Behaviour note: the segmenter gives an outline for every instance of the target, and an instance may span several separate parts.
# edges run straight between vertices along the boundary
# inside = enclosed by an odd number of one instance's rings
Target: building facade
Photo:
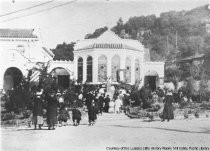
[[[1,58],[0,63],[1,67],[0,74],[0,89],[7,90],[12,89],[19,84],[22,78],[27,76],[29,69],[36,67],[38,62],[45,63],[49,62],[50,63],[48,71],[54,76],[61,87],[68,88],[70,79],[76,80],[80,83],[98,84],[102,84],[108,81],[113,84],[117,84],[121,81],[132,85],[139,82],[139,86],[148,85],[153,89],[163,85],[164,75],[164,62],[154,62],[150,61],[149,52],[138,40],[122,39],[116,35],[116,34],[109,30],[105,32],[99,37],[95,39],[88,39],[77,42],[74,49],[74,61],[53,61],[54,54],[49,50],[43,47],[36,30],[28,29],[0,29],[0,52]],[[31,77],[31,81],[39,81],[39,72],[34,72]]]
[[[148,52],[140,42],[136,40],[127,39],[123,39],[119,37],[112,31],[108,30],[99,37],[94,39],[87,39],[77,42],[74,53],[74,71],[75,79],[78,79],[78,82],[86,82],[92,84],[98,84],[107,82],[107,80],[111,80],[112,84],[117,83],[120,81],[133,85],[137,82],[142,86],[147,83],[153,90],[158,86],[163,85],[164,75],[164,62],[151,62],[148,58],[146,53]]]
[[[35,67],[38,67],[37,62],[44,63],[50,62],[50,66],[48,70],[50,72],[58,79],[56,80],[63,79],[57,77],[64,76],[70,78],[70,75],[72,75],[72,70],[73,66],[72,62],[64,61],[53,61],[54,54],[49,50],[43,46],[40,40],[39,35],[37,30],[31,29],[0,29],[0,90],[6,91],[14,88],[21,82],[22,78],[27,76],[29,70]],[[39,79],[39,72],[34,72],[31,77],[31,80],[37,82]]]

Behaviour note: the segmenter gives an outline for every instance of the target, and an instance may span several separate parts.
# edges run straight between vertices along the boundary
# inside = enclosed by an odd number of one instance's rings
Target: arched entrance
[[[56,78],[56,82],[57,82],[59,88],[67,89],[69,87],[70,83],[70,76],[69,72],[65,69],[61,67],[56,67],[58,68],[55,68],[51,71],[52,75],[52,76]]]
[[[145,75],[144,84],[144,85],[149,87],[152,91],[156,90],[156,89],[159,85],[159,77],[157,72],[153,70],[148,71]]]
[[[9,90],[14,89],[21,83],[23,76],[23,75],[20,69],[19,69],[15,67],[11,67],[7,69],[4,74],[4,81],[3,88],[5,91]]]

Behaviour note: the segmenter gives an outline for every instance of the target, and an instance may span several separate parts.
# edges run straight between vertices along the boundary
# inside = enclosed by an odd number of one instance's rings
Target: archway
[[[131,83],[131,60],[128,56],[125,61],[125,82],[127,83]]]
[[[152,91],[156,90],[156,89],[159,85],[159,77],[157,72],[153,70],[150,70],[145,74],[144,85],[149,87]]]
[[[139,81],[140,79],[140,63],[139,59],[135,59],[135,81]]]
[[[65,89],[69,87],[70,83],[70,76],[69,72],[65,69],[61,67],[56,67],[58,68],[54,68],[51,72],[53,76],[54,77],[56,78],[56,82],[57,82],[59,88]]]
[[[120,57],[118,55],[114,55],[116,56],[112,57],[111,64],[112,72],[111,76],[112,74],[112,80],[113,82],[117,82],[117,72],[120,68]]]
[[[5,91],[17,88],[17,87],[21,82],[23,78],[23,74],[22,74],[21,70],[15,67],[11,67],[7,69],[4,74],[4,81],[3,88]]]
[[[105,55],[101,55],[98,59],[98,81],[101,82],[105,82],[107,79],[107,57]]]
[[[77,79],[79,83],[82,83],[83,79],[83,58],[81,57],[79,57],[77,61],[78,65],[78,69],[77,67],[78,72]]]
[[[93,64],[92,60],[93,60],[91,56],[90,55],[87,59],[87,80],[85,81],[90,82],[92,82],[92,79],[93,75],[92,74],[93,70],[93,66],[92,62]]]

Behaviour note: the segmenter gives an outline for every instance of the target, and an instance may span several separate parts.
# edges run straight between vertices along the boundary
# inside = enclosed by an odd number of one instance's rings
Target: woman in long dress
[[[120,113],[120,109],[122,105],[122,100],[119,99],[119,95],[117,99],[115,102],[115,111],[116,113]]]
[[[50,131],[51,127],[54,131],[55,128],[56,123],[57,125],[57,108],[58,104],[57,99],[55,95],[55,92],[51,92],[47,99],[47,118],[48,128]]]
[[[167,91],[169,92],[167,93],[165,98],[164,101],[165,102],[163,112],[163,117],[162,121],[164,121],[166,118],[168,122],[170,119],[174,119],[173,107],[172,103],[174,102],[174,97],[173,99],[172,92],[171,91]]]
[[[88,109],[89,124],[90,125],[94,125],[95,123],[96,118],[97,120],[97,112],[98,110],[96,105],[94,101],[92,101],[91,105]]]
[[[41,97],[42,93],[42,90],[38,91],[40,92],[37,92],[34,100],[33,115],[34,125],[34,129],[37,129],[37,124],[39,127],[40,130],[41,128],[41,127],[43,124],[43,102]]]
[[[112,99],[109,103],[109,113],[114,113],[114,110],[115,104],[113,100]]]

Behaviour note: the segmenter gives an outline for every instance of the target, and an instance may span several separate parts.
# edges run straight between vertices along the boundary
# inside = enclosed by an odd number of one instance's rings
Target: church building
[[[74,71],[75,79],[82,83],[86,82],[92,84],[98,84],[105,83],[110,79],[112,84],[116,84],[121,81],[132,85],[136,83],[136,82],[140,83],[140,86],[147,85],[154,90],[159,86],[163,86],[164,82],[164,62],[154,62],[150,61],[149,51],[137,40],[127,39],[122,39],[112,31],[108,30],[99,37],[94,39],[87,39],[80,41],[78,41],[74,49]]]

